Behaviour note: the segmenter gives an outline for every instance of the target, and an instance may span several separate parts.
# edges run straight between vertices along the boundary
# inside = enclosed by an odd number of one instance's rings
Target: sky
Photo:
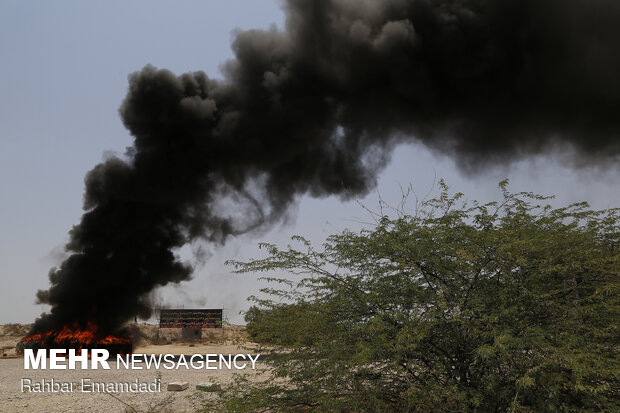
[[[83,1],[29,2],[4,0],[0,4],[0,246],[0,323],[28,323],[49,307],[35,303],[35,291],[48,288],[48,270],[62,262],[68,230],[80,220],[85,173],[111,154],[122,154],[133,140],[119,118],[118,109],[127,92],[128,76],[149,64],[178,74],[200,70],[215,78],[220,77],[220,65],[232,56],[230,45],[234,31],[283,25],[283,14],[276,2],[266,0],[192,1]],[[242,323],[240,312],[250,306],[246,298],[264,285],[254,274],[236,275],[224,263],[227,259],[241,260],[262,256],[256,245],[262,241],[285,245],[293,234],[304,235],[319,246],[328,235],[347,229],[358,230],[369,217],[360,204],[374,210],[380,198],[395,205],[400,200],[401,188],[410,185],[421,198],[431,191],[442,177],[452,189],[465,193],[467,199],[492,200],[498,196],[497,182],[509,177],[513,191],[523,190],[558,196],[554,202],[558,205],[585,200],[598,209],[620,206],[620,182],[617,169],[573,169],[560,155],[546,154],[473,172],[462,171],[449,156],[431,151],[419,143],[397,145],[388,165],[379,175],[377,188],[366,197],[345,202],[333,197],[317,199],[304,196],[296,202],[287,221],[263,232],[230,237],[224,246],[201,245],[210,252],[207,261],[196,263],[191,252],[202,244],[185,247],[178,254],[197,265],[192,280],[157,290],[154,302],[165,306],[223,308],[230,323]]]

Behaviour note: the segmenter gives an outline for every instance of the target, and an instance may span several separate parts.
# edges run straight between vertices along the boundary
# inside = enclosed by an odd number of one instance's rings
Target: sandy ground
[[[162,367],[139,370],[116,369],[116,360],[110,360],[111,370],[40,370],[25,370],[23,358],[14,356],[8,346],[12,339],[5,334],[0,342],[5,347],[4,352],[8,352],[6,357],[0,358],[0,412],[179,412],[216,411],[213,402],[218,397],[216,393],[201,391],[195,388],[198,383],[211,382],[221,384],[224,389],[240,371],[226,368],[214,370],[186,368],[182,366],[177,370],[173,369],[169,370]],[[211,336],[201,342],[185,343],[175,340],[171,344],[155,345],[148,338],[143,341],[143,345],[134,349],[135,354],[225,354],[256,354],[251,345],[238,343],[239,334],[228,331],[215,342],[210,343]],[[137,378],[140,382],[155,383],[159,377],[161,384],[161,392],[134,393],[130,392],[100,393],[83,392],[80,386],[82,379],[90,379],[94,382],[134,382]],[[33,384],[42,380],[59,382],[74,383],[72,392],[29,392],[27,386],[22,388],[22,379],[31,379]],[[166,390],[168,382],[186,381],[190,383],[187,390],[175,392]],[[258,358],[257,370],[246,369],[242,371],[255,379],[262,377],[261,369],[265,367]]]

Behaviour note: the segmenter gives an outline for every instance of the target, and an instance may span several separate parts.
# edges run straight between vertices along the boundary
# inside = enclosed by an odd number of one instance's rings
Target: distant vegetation
[[[273,373],[268,380],[257,383],[241,380],[221,397],[227,411],[500,411],[523,412],[560,411],[615,411],[620,402],[619,377],[620,321],[620,244],[618,210],[592,211],[585,202],[554,209],[546,204],[547,198],[530,193],[511,193],[502,181],[502,201],[489,203],[465,202],[462,194],[451,195],[444,183],[439,197],[416,204],[411,212],[401,208],[375,213],[376,225],[357,233],[347,231],[331,236],[321,250],[316,250],[303,237],[293,237],[302,249],[263,244],[269,257],[245,262],[233,262],[239,272],[270,272],[276,276],[264,278],[269,284],[265,298],[254,297],[255,305],[246,313],[247,330],[252,340],[275,348],[269,362]]]

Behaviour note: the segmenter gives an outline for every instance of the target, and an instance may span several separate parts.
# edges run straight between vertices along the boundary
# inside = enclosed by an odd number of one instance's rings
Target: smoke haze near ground
[[[121,118],[135,139],[124,157],[110,157],[87,173],[83,220],[70,232],[69,257],[50,273],[51,288],[37,293],[38,301],[52,305],[51,312],[38,320],[33,332],[91,319],[107,332],[135,315],[150,316],[149,293],[157,287],[190,279],[193,267],[174,256],[177,249],[197,238],[220,244],[229,236],[267,227],[285,217],[289,207],[300,195],[352,197],[362,196],[375,186],[377,174],[389,161],[392,147],[404,141],[418,141],[433,149],[453,156],[463,171],[474,172],[491,165],[515,161],[532,154],[568,148],[580,156],[572,159],[575,166],[616,166],[619,154],[620,54],[614,40],[620,38],[620,4],[614,1],[395,1],[285,1],[286,29],[238,31],[231,46],[236,57],[223,64],[224,79],[214,79],[199,71],[180,75],[148,66],[130,77],[128,93],[120,109]]]

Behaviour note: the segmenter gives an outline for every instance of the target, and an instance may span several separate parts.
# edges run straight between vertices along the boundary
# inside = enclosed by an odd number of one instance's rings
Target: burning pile
[[[77,354],[83,349],[107,349],[111,355],[121,354],[122,355],[131,353],[133,349],[131,340],[128,338],[101,334],[98,327],[95,323],[89,322],[85,328],[81,328],[77,322],[72,326],[66,326],[59,330],[51,330],[41,333],[32,334],[25,337],[17,344],[16,353],[21,355],[24,349],[75,349]]]

